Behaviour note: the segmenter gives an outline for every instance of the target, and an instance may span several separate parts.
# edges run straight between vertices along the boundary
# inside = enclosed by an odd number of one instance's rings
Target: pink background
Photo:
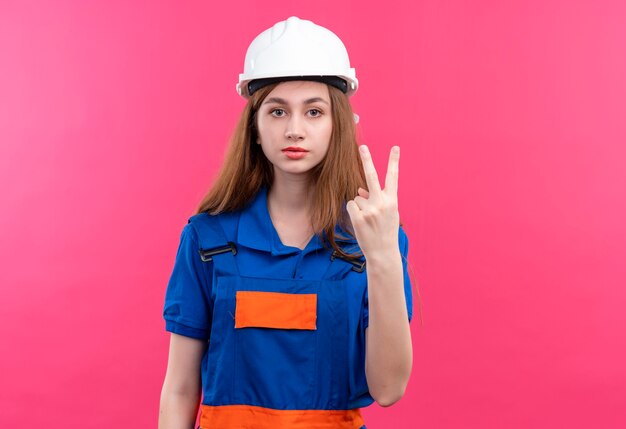
[[[0,1],[0,232],[1,285],[0,428],[155,428],[169,340],[161,315],[165,288],[172,268],[180,232],[213,178],[244,100],[234,90],[248,44],[259,32],[294,14],[335,30],[347,46],[362,87],[351,101],[360,117],[361,141],[370,145],[382,178],[391,145],[401,145],[400,209],[411,243],[410,254],[423,302],[423,325],[416,310],[413,322],[414,370],[405,397],[391,408],[369,407],[363,411],[369,428],[626,428],[626,24],[624,1],[412,1],[386,3],[387,8],[361,2],[312,2],[46,1]]]

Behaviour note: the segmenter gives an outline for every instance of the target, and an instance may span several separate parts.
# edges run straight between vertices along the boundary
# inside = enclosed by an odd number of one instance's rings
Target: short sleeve
[[[413,308],[412,303],[412,292],[411,283],[408,271],[408,238],[403,228],[399,227],[399,244],[402,260],[404,283],[404,290],[409,323],[412,319],[412,312]],[[366,289],[364,301],[362,320],[364,328],[368,328],[369,319],[368,294]]]
[[[182,231],[174,265],[167,287],[163,312],[166,331],[198,339],[207,340],[210,336],[212,315],[211,286],[211,278],[212,262],[203,262],[200,257],[197,232],[191,223],[188,223]]]

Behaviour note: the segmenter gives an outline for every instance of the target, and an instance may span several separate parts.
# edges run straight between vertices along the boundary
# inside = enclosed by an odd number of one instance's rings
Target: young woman
[[[374,402],[387,407],[402,397],[411,372],[412,352],[409,325],[412,314],[412,294],[407,268],[408,239],[400,225],[397,204],[399,147],[392,147],[384,189],[379,182],[368,148],[356,145],[355,116],[348,100],[359,85],[343,44],[335,34],[311,22],[292,17],[261,33],[250,45],[237,88],[240,95],[248,99],[217,180],[183,230],[173,271],[168,285],[163,313],[171,338],[168,365],[161,396],[159,429],[194,428],[199,404],[201,429],[259,429],[298,428],[365,429],[359,409]]]

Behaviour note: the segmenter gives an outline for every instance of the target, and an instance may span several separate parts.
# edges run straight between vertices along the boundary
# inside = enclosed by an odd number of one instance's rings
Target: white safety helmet
[[[248,49],[245,57],[244,72],[239,75],[239,81],[236,85],[237,92],[246,99],[256,90],[271,83],[290,80],[312,80],[326,83],[340,89],[349,96],[353,95],[359,86],[355,73],[355,69],[351,68],[347,51],[339,37],[329,30],[308,20],[303,20],[293,16],[284,21],[278,22],[272,27],[264,31],[253,40]]]

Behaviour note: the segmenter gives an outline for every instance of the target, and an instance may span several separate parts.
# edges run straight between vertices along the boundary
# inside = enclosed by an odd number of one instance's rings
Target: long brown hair
[[[355,237],[353,229],[345,207],[346,203],[357,195],[359,187],[367,189],[363,167],[359,155],[353,112],[347,96],[337,88],[327,85],[331,102],[332,129],[328,151],[322,161],[310,171],[310,190],[312,194],[312,206],[311,221],[313,229],[325,246],[330,246],[344,257],[359,258],[363,253],[347,253],[336,243],[336,239]],[[257,90],[249,99],[244,108],[234,132],[223,164],[213,185],[198,207],[197,212],[215,214],[240,210],[252,200],[263,186],[270,188],[273,181],[273,167],[263,153],[260,145],[256,144],[258,133],[256,123],[256,115],[264,99],[279,83],[275,83]],[[348,235],[338,237],[335,232],[337,225]]]

